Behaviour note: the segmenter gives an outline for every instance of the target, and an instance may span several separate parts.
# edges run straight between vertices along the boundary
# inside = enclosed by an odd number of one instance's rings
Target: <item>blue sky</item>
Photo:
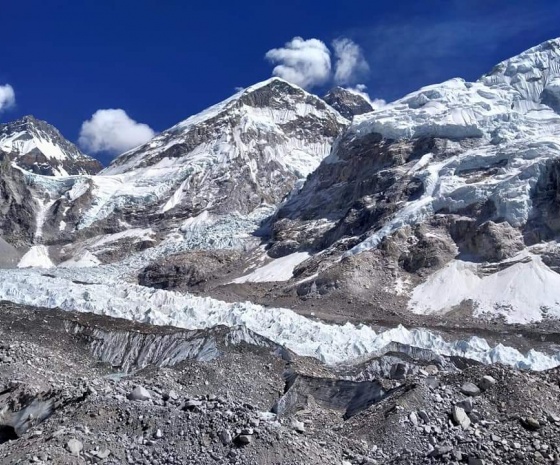
[[[362,71],[356,84],[366,84],[371,97],[392,100],[421,86],[458,76],[472,81],[501,61],[545,40],[560,36],[560,3],[556,0],[506,1],[496,0],[306,1],[246,1],[102,0],[87,2],[29,0],[25,2],[4,1],[1,6],[2,34],[0,41],[0,85],[10,84],[15,93],[15,106],[0,112],[0,121],[9,121],[26,114],[32,114],[57,126],[67,138],[77,142],[82,124],[99,109],[122,109],[131,118],[160,131],[232,94],[235,87],[248,85],[269,78],[274,65],[263,57],[271,49],[281,47],[295,36],[323,41],[332,51],[332,41],[343,36],[358,44],[369,67],[369,72]],[[330,80],[311,89],[321,94],[330,86]],[[100,157],[106,163],[110,158],[102,151]]]

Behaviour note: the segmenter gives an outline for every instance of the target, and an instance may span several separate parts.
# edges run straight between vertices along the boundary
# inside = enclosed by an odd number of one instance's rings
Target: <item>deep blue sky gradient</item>
[[[320,39],[328,43],[339,36],[349,37],[361,45],[372,69],[366,83],[372,97],[392,100],[422,86],[457,76],[473,81],[497,63],[543,41],[560,36],[560,2],[556,0],[507,1],[503,0],[348,0],[278,1],[268,0],[212,1],[169,0],[23,1],[0,0],[0,84],[10,83],[16,91],[17,107],[1,114],[0,121],[8,121],[26,114],[32,114],[55,125],[71,140],[77,140],[81,123],[100,108],[123,108],[131,117],[160,131],[232,94],[236,86],[245,86],[269,78],[272,67],[263,58],[267,50],[280,46],[295,36]]]

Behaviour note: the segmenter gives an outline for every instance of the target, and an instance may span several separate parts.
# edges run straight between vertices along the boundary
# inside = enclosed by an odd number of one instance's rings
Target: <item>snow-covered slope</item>
[[[20,248],[12,251],[21,268],[51,267],[46,275],[38,269],[0,270],[0,298],[29,305],[93,312],[159,324],[198,329],[220,324],[246,327],[299,353],[335,363],[371,354],[393,340],[445,354],[539,369],[557,365],[560,358],[531,350],[526,356],[503,344],[492,348],[481,338],[450,342],[424,329],[405,330],[402,326],[379,334],[369,326],[333,325],[305,318],[287,309],[223,301],[134,285],[140,269],[183,251],[237,248],[236,252],[212,263],[230,267],[221,275],[203,274],[229,290],[260,289],[258,297],[305,298],[326,318],[334,314],[339,321],[349,308],[372,313],[351,316],[375,319],[407,315],[415,326],[444,314],[447,321],[485,326],[481,319],[498,318],[508,323],[549,322],[560,318],[560,243],[560,105],[560,40],[547,42],[501,64],[474,84],[456,79],[421,89],[376,111],[355,117],[352,124],[319,98],[277,78],[257,84],[161,133],[148,143],[120,156],[102,174],[51,177],[29,172],[6,159],[0,166],[0,236]],[[203,253],[177,270],[195,273],[210,255]],[[268,251],[261,241],[268,230],[270,241]]]
[[[500,64],[475,83],[456,79],[423,88],[374,112],[355,117],[352,124],[302,190],[288,201],[280,211],[273,229],[277,241],[290,241],[291,250],[321,249],[330,247],[331,253],[323,254],[322,269],[337,267],[341,258],[351,258],[366,252],[390,261],[397,271],[393,275],[393,288],[402,290],[402,282],[408,282],[404,295],[453,258],[479,263],[504,261],[497,267],[451,265],[414,292],[410,306],[413,311],[446,312],[469,301],[475,315],[503,315],[510,322],[537,321],[549,316],[560,317],[560,301],[548,291],[546,297],[532,299],[526,291],[489,292],[492,286],[502,289],[511,279],[521,285],[525,273],[534,288],[548,289],[554,285],[560,251],[555,241],[560,231],[560,84],[560,43],[559,39],[546,42]],[[516,265],[506,260],[541,241],[550,241],[542,261],[537,257],[528,265]],[[448,280],[457,284],[452,299],[431,297]],[[317,263],[312,261],[308,273],[317,271]],[[387,283],[372,284],[387,289]]]
[[[58,130],[44,121],[38,120],[31,116],[25,116],[19,120],[4,124],[0,124],[0,155],[9,157],[18,166],[29,171],[40,174],[52,176],[62,176],[82,174],[95,174],[101,170],[102,166],[98,161],[81,153],[77,147],[62,136]]]

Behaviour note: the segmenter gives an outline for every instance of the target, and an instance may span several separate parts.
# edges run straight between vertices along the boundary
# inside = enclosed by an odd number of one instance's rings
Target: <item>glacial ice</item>
[[[347,363],[380,350],[392,341],[436,351],[441,354],[462,356],[485,363],[503,363],[517,367],[542,370],[560,365],[560,354],[549,355],[535,351],[523,354],[513,348],[500,345],[492,347],[483,339],[474,336],[466,340],[449,342],[436,333],[420,328],[409,330],[401,326],[378,333],[368,326],[347,323],[343,325],[328,324],[303,317],[288,309],[276,308],[267,308],[247,302],[227,303],[210,298],[148,288],[106,277],[109,284],[92,283],[84,285],[67,278],[46,276],[35,270],[0,270],[0,299],[22,304],[73,311],[89,312],[159,325],[168,325],[189,329],[200,329],[223,325],[230,327],[243,326],[301,355],[315,357],[329,364]]]
[[[425,187],[430,187],[420,200],[406,203],[381,230],[354,247],[348,254],[352,255],[376,247],[382,238],[405,225],[416,224],[432,213],[444,209],[451,212],[460,210],[478,202],[492,200],[497,210],[497,215],[514,226],[521,226],[527,221],[531,205],[530,194],[547,160],[560,157],[560,107],[554,105],[560,82],[560,39],[546,42],[496,66],[492,72],[472,83],[459,79],[452,79],[442,83],[425,87],[374,112],[356,117],[348,130],[349,134],[359,138],[370,133],[378,133],[389,139],[406,139],[426,136],[443,138],[455,141],[469,138],[477,140],[475,147],[445,160],[423,159],[410,168],[424,178]],[[460,174],[469,170],[485,171],[498,161],[508,161],[496,174],[476,180],[468,179]],[[336,146],[328,161],[336,160]]]

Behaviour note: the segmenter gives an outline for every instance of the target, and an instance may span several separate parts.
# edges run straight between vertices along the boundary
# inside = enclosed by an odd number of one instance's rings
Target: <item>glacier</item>
[[[227,303],[211,298],[149,288],[130,283],[125,283],[106,272],[104,282],[84,284],[68,278],[52,274],[46,275],[37,270],[0,270],[0,299],[20,304],[48,308],[58,308],[68,311],[88,312],[157,325],[166,325],[189,329],[202,329],[222,325],[230,327],[244,327],[292,350],[299,355],[313,357],[332,365],[362,360],[368,354],[373,355],[393,341],[430,350],[443,355],[464,357],[484,363],[501,363],[524,369],[543,370],[560,365],[560,353],[550,355],[533,350],[524,354],[513,348],[501,344],[491,347],[486,340],[473,336],[466,340],[448,342],[440,335],[422,328],[407,329],[402,326],[378,332],[366,325],[356,325],[348,323],[342,325],[330,324],[310,319],[284,308],[269,308],[247,302]]]

